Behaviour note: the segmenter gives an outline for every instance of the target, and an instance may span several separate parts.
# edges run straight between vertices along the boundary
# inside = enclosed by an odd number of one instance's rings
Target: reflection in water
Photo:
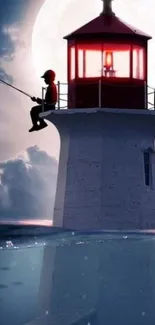
[[[33,236],[25,238],[15,238],[8,236],[14,246],[6,247],[6,241],[1,241],[0,260],[0,269],[5,269],[0,274],[1,283],[0,288],[8,290],[0,290],[0,324],[5,325],[9,324],[14,325],[91,325],[155,325],[155,235],[146,233],[122,233],[114,232],[110,233],[102,232],[95,233],[55,232],[39,236]],[[19,249],[16,249],[18,243]]]
[[[8,286],[4,284],[0,284],[0,289],[4,289],[8,288]]]
[[[52,220],[38,219],[32,219],[27,220],[22,220],[16,221],[18,220],[12,221],[14,220],[9,221],[8,219],[7,224],[10,225],[8,224],[12,225],[10,224],[15,225],[33,225],[48,226],[52,226],[53,223]],[[2,221],[1,219],[0,223],[1,225],[6,224],[6,220]]]
[[[12,282],[13,285],[18,286],[23,285],[23,283],[19,281],[14,281],[16,282]]]

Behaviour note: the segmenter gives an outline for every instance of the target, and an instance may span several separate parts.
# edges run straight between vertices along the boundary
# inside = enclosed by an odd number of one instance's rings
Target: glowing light
[[[106,52],[105,55],[105,67],[108,68],[112,68],[113,64],[113,53],[111,52]]]
[[[130,75],[130,46],[125,44],[123,48],[121,45],[112,44],[108,46],[104,45],[104,51],[102,51],[101,45],[96,45],[96,49],[94,48],[91,49],[89,45],[85,45],[83,48],[79,46],[78,53],[78,77],[83,78],[100,77],[103,71],[103,76],[109,77],[110,76],[115,76],[120,78],[124,77],[128,78]],[[74,72],[75,66],[74,68],[73,63],[71,60],[71,72],[74,76]],[[111,72],[109,75],[107,73],[108,71]]]

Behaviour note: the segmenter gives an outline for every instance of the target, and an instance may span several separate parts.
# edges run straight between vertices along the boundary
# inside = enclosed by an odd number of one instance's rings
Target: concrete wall
[[[58,112],[51,114],[47,117],[58,129],[61,139],[61,148],[57,189],[54,218],[54,225],[69,228],[88,230],[93,229],[147,229],[155,228],[155,174],[154,154],[151,155],[152,183],[149,187],[145,185],[144,161],[144,150],[154,146],[155,132],[155,117],[154,112],[145,111],[113,110],[107,110],[103,109],[94,111],[95,110],[91,109],[71,112]]]

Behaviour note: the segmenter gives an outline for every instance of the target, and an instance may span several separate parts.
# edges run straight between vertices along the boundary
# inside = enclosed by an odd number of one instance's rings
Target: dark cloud
[[[29,7],[32,0],[26,0],[28,1],[22,0],[0,0],[0,56],[2,57],[7,54],[9,54],[9,55],[15,51],[16,46],[15,42],[11,39],[9,34],[5,33],[4,32],[4,28],[5,26],[16,25],[22,23],[22,19],[24,18],[24,13]]]
[[[34,14],[34,18],[45,1],[46,0],[0,0],[0,56],[5,54],[7,53],[11,53],[15,50],[15,46],[14,42],[10,39],[9,35],[4,34],[3,30],[5,26],[7,26],[18,25],[18,26],[22,25],[25,18],[25,16],[30,15],[32,10]]]
[[[31,15],[32,10],[34,15],[34,20],[41,6],[45,0],[0,0],[0,78],[12,83],[12,77],[5,74],[5,72],[3,69],[3,60],[8,58],[10,62],[11,61],[16,50],[17,46],[24,47],[27,45],[21,40],[21,36],[17,37],[22,25],[25,21],[25,17]],[[11,34],[11,27],[14,34]]]
[[[6,23],[11,24],[17,22],[22,22],[23,18],[32,2],[36,1],[36,4],[38,0],[0,0],[0,26]]]
[[[39,148],[35,146],[27,149],[28,161],[22,159],[10,160],[4,163],[0,163],[1,174],[0,177],[1,181],[0,188],[0,216],[1,220],[5,220],[36,219],[52,219],[54,201],[55,195],[57,172],[57,161],[53,158],[49,156],[46,152],[39,150]]]

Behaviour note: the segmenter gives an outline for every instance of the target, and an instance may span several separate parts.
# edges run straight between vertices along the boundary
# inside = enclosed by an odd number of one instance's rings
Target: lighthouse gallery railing
[[[58,95],[58,100],[56,105],[56,109],[58,110],[63,109],[67,109],[68,107],[67,91],[68,85],[67,83],[58,81],[57,83]],[[146,108],[150,110],[155,110],[155,88],[154,88],[150,86],[146,85],[146,90],[145,94],[146,102]],[[102,90],[101,85],[102,87],[102,82],[103,81],[99,80],[98,87],[98,108],[101,108],[101,100]],[[45,94],[46,88],[44,87],[42,87],[42,112],[44,112],[44,103],[43,99]]]

